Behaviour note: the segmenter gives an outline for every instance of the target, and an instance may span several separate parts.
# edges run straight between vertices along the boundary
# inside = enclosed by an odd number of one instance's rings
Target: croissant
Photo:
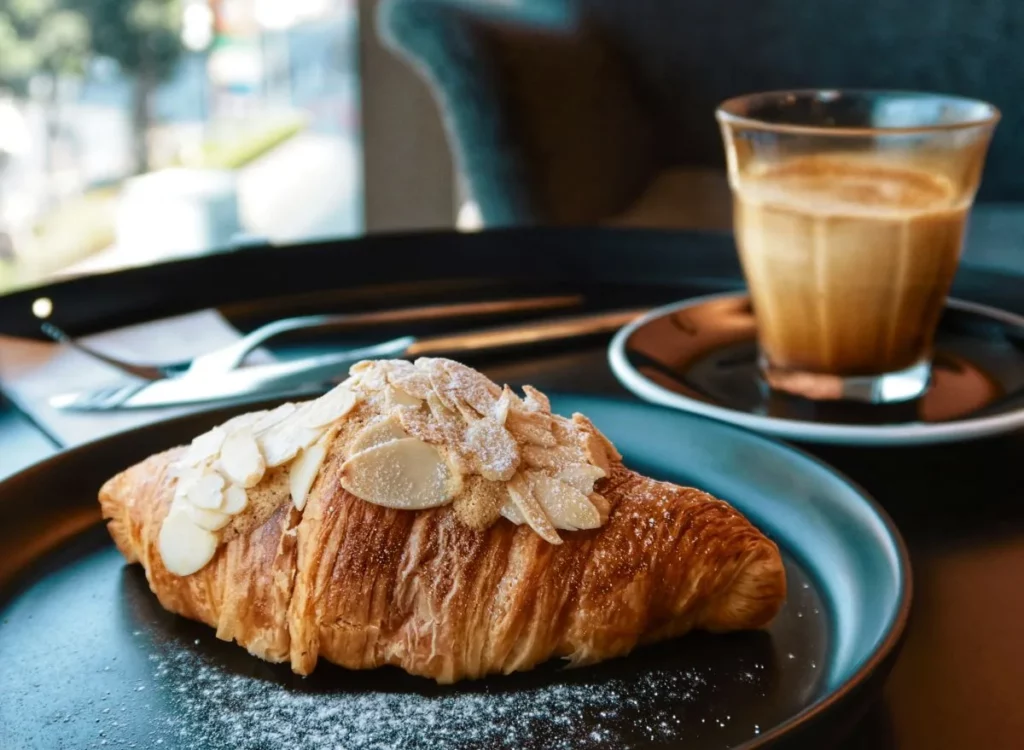
[[[165,609],[216,628],[216,635],[270,662],[289,662],[296,674],[310,674],[320,657],[349,669],[366,669],[389,665],[444,683],[531,668],[556,656],[579,666],[627,654],[638,645],[675,637],[694,629],[728,631],[763,627],[778,613],[787,589],[778,548],[730,505],[698,490],[655,481],[628,470],[616,450],[584,416],[554,416],[544,395],[527,386],[525,399],[450,360],[362,362],[342,385],[317,400],[237,417],[184,445],[153,456],[108,480],[98,495],[111,537],[128,562],[143,564],[150,587]]]

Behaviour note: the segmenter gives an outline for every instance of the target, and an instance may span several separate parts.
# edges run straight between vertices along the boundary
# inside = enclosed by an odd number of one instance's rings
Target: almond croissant
[[[321,657],[352,670],[392,665],[443,683],[530,668],[555,656],[583,665],[626,654],[639,644],[675,637],[693,629],[724,631],[762,627],[776,615],[786,594],[785,572],[777,547],[728,504],[700,491],[647,479],[623,467],[620,456],[587,419],[552,416],[543,395],[529,388],[524,400],[459,364],[422,359],[415,364],[389,362],[358,365],[344,385],[312,403],[237,418],[184,446],[154,456],[110,479],[100,491],[100,503],[114,541],[128,561],[143,564],[151,588],[166,609],[216,628],[218,638],[235,641],[255,655],[308,675]]]

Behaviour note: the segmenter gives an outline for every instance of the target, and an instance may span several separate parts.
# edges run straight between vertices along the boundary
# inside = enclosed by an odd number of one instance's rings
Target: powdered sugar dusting
[[[289,748],[368,750],[431,748],[524,747],[563,748],[622,747],[628,738],[671,743],[686,735],[681,711],[710,688],[706,676],[695,670],[646,671],[632,679],[617,678],[596,682],[571,678],[524,689],[506,690],[470,685],[445,689],[430,687],[431,693],[393,690],[321,693],[225,670],[195,651],[184,649],[165,655],[151,654],[157,680],[174,705],[167,727],[170,738],[187,738],[192,747]],[[339,690],[345,690],[344,673],[340,673]]]

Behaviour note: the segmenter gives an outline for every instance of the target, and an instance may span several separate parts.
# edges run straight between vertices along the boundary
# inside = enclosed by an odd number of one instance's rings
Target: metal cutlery
[[[646,311],[633,309],[547,320],[430,337],[403,336],[376,345],[289,361],[245,367],[203,377],[188,376],[60,395],[50,399],[51,406],[64,410],[93,411],[144,408],[222,401],[240,401],[279,396],[296,396],[322,392],[326,383],[343,379],[352,364],[365,359],[390,358],[413,358],[423,356],[462,355],[613,332]]]
[[[42,331],[52,339],[118,369],[127,374],[150,381],[158,381],[166,378],[198,374],[207,375],[227,372],[238,367],[251,352],[281,334],[303,330],[338,330],[392,323],[419,322],[565,309],[581,305],[584,297],[577,295],[564,295],[452,304],[444,304],[345,314],[299,316],[277,320],[259,327],[232,344],[185,361],[160,365],[150,365],[132,362],[106,354],[71,337],[49,320],[41,324]]]

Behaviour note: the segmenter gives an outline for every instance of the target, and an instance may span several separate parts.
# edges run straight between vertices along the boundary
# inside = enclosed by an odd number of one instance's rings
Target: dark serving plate
[[[354,673],[323,663],[309,679],[295,677],[286,666],[265,664],[235,645],[218,641],[210,628],[164,612],[150,593],[140,567],[125,565],[99,521],[95,491],[108,476],[153,452],[184,441],[229,415],[229,410],[202,413],[113,436],[58,455],[0,483],[0,748],[347,748],[698,748],[760,747],[776,743],[822,746],[858,717],[892,665],[908,615],[911,592],[909,560],[902,542],[885,513],[856,486],[801,452],[745,431],[690,415],[628,401],[593,396],[561,395],[552,400],[557,412],[584,411],[614,440],[631,466],[659,478],[699,486],[731,501],[780,544],[786,558],[790,590],[783,612],[766,631],[725,635],[692,634],[594,667],[566,670],[554,662],[532,672],[445,687],[390,669]]]

